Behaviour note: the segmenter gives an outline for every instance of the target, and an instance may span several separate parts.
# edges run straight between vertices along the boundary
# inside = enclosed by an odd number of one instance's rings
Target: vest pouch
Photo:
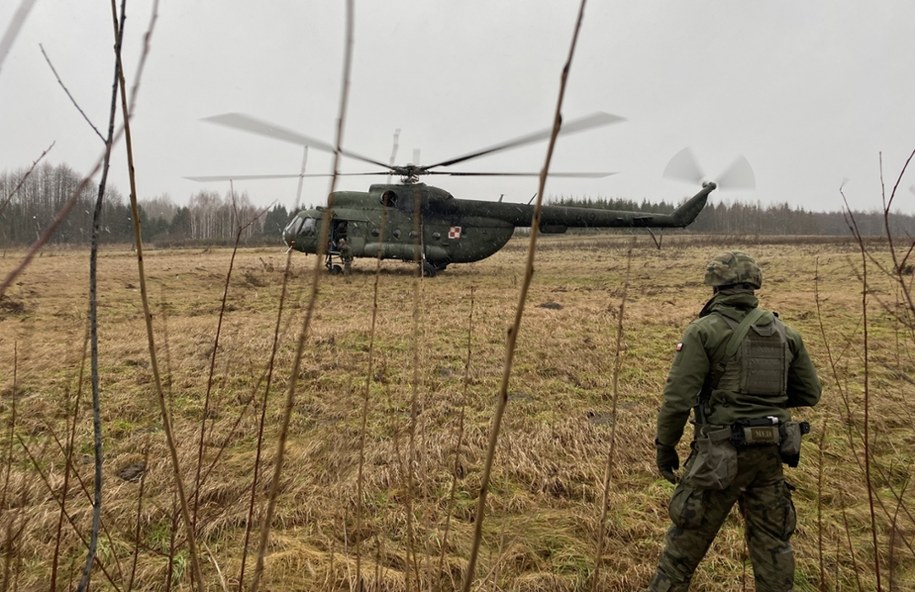
[[[705,426],[697,434],[693,443],[694,451],[684,478],[684,482],[692,487],[703,489],[722,490],[730,486],[737,474],[737,451],[730,439],[731,431],[729,426],[716,429]]]
[[[792,457],[800,454],[801,444],[801,427],[799,423],[794,421],[787,421],[782,424],[780,450],[782,457]]]
[[[740,392],[760,396],[784,396],[786,392],[788,357],[787,341],[776,321],[767,325],[751,326],[741,347]]]
[[[792,467],[798,467],[801,448],[801,443],[802,437],[810,431],[809,423],[804,422],[786,421],[781,426],[781,431],[780,454],[782,461]]]

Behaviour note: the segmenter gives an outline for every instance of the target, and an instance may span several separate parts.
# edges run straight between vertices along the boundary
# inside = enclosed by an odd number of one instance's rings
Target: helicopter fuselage
[[[372,185],[367,192],[338,191],[331,194],[328,207],[302,210],[289,222],[283,233],[284,242],[290,247],[306,253],[326,253],[342,236],[347,239],[354,257],[378,257],[423,262],[440,270],[449,264],[475,262],[490,256],[506,245],[516,227],[530,227],[536,224],[542,232],[557,233],[572,227],[682,227],[688,225],[703,208],[709,194],[715,187],[713,183],[706,184],[703,189],[671,214],[659,214],[576,207],[542,205],[539,220],[535,221],[535,207],[531,205],[455,198],[445,190],[421,183],[391,185],[383,184]],[[328,243],[320,247],[321,223],[326,214],[329,219]]]

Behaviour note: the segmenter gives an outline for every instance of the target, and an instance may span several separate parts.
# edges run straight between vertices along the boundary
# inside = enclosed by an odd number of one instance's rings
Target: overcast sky
[[[853,209],[881,209],[880,154],[889,188],[915,145],[915,3],[911,0],[767,0],[648,0],[621,2],[591,0],[587,6],[563,108],[566,120],[601,111],[626,117],[626,122],[560,138],[553,163],[553,171],[617,171],[616,175],[598,179],[549,179],[546,194],[678,201],[698,188],[661,176],[671,157],[688,145],[712,180],[741,154],[755,170],[756,190],[717,191],[711,200],[790,204],[817,211],[842,209],[841,184]],[[341,93],[345,16],[342,0],[161,0],[132,126],[140,199],[167,194],[179,204],[199,190],[228,191],[228,182],[193,183],[186,176],[297,173],[304,157],[301,147],[202,122],[203,117],[239,111],[333,144]],[[354,59],[343,147],[385,163],[390,159],[395,130],[401,130],[396,162],[438,162],[550,126],[579,5],[571,0],[356,0]],[[0,171],[26,167],[54,142],[46,161],[87,173],[102,150],[101,142],[63,92],[40,52],[41,43],[63,81],[97,127],[104,131],[112,81],[112,32],[108,1],[37,0],[0,68]],[[425,179],[459,197],[527,202],[537,189],[537,178],[465,178],[437,176]],[[543,164],[546,142],[456,165],[455,170],[537,172]],[[151,1],[129,1],[125,63],[130,86],[136,74],[140,43],[150,19]],[[296,179],[234,182],[236,191],[247,192],[253,203],[295,205]],[[118,147],[109,181],[126,196],[128,188],[123,144]],[[305,180],[303,204],[323,203],[329,179]],[[904,179],[896,204],[913,213],[915,170]],[[362,190],[386,176],[341,178],[338,189]],[[307,172],[330,172],[331,156],[310,150]],[[0,35],[5,29],[21,0],[0,1]],[[344,158],[343,172],[376,170],[373,166]]]

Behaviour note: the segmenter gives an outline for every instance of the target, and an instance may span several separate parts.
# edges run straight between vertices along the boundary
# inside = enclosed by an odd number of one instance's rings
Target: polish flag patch
[[[448,237],[450,239],[460,239],[462,232],[462,227],[458,226],[452,226],[449,228]]]
[[[676,351],[678,352],[682,351],[683,347],[683,344],[684,343],[680,342],[676,344]]]

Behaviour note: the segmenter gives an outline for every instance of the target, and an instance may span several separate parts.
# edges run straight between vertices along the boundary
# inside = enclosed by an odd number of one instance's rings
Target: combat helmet
[[[745,253],[737,251],[727,251],[716,256],[707,264],[704,283],[715,288],[719,288],[732,285],[747,284],[756,289],[762,288],[762,271],[754,259]]]

